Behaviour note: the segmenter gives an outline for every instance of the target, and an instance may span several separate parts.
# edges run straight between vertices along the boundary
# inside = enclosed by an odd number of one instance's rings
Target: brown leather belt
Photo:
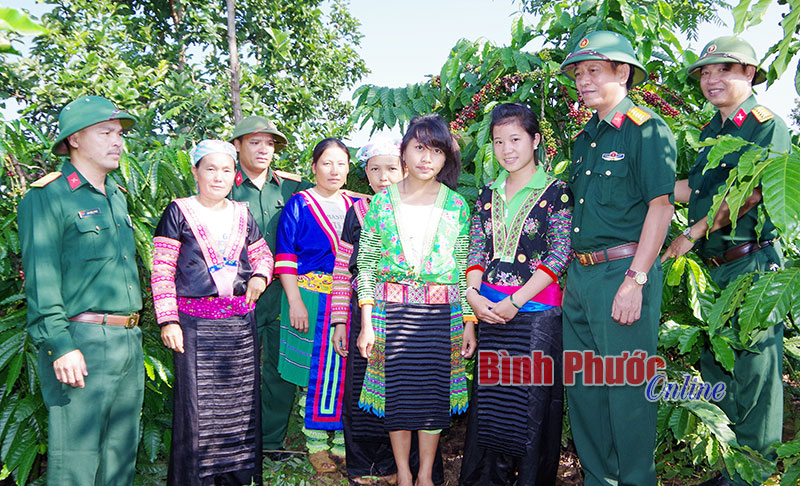
[[[592,265],[620,259],[630,257],[634,255],[638,247],[638,243],[634,242],[630,242],[625,244],[599,251],[584,253],[573,252],[575,258],[584,266]]]
[[[119,326],[128,328],[132,328],[138,325],[139,321],[139,314],[135,313],[128,315],[102,314],[91,312],[84,312],[70,318],[69,321],[91,323],[105,325]]]
[[[773,244],[772,240],[769,240],[761,242],[751,241],[736,246],[725,252],[721,255],[719,255],[705,259],[706,264],[711,268],[716,268],[728,263],[736,260]]]

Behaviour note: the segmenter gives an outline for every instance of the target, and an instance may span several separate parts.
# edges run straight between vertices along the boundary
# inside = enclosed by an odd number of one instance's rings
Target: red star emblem
[[[75,172],[74,172],[68,176],[67,179],[69,185],[72,190],[76,188],[81,184],[80,179],[77,173]]]
[[[612,125],[616,127],[616,128],[620,128],[624,120],[624,114],[621,112],[617,111],[611,121]]]
[[[740,109],[736,114],[733,119],[734,123],[738,126],[736,127],[741,127],[747,116],[747,114],[744,110],[740,108]]]
[[[237,173],[235,177],[235,183],[237,187],[243,182],[243,177],[241,173],[241,171],[237,171]]]

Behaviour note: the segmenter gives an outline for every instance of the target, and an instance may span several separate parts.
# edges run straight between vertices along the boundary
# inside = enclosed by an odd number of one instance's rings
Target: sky
[[[512,20],[518,13],[518,4],[508,0],[406,0],[399,2],[368,0],[350,0],[350,11],[361,23],[362,40],[359,51],[371,73],[365,76],[360,83],[396,87],[425,80],[427,75],[438,74],[451,49],[460,38],[475,40],[482,38],[499,46],[510,43],[510,28]],[[798,95],[794,89],[795,61],[782,77],[767,90],[762,85],[755,87],[758,100],[788,122],[791,110]],[[758,56],[762,56],[782,33],[778,24],[780,14],[789,8],[772,3],[763,23],[745,32],[742,36],[753,45]],[[732,34],[733,21],[729,11],[720,13],[724,25],[705,24],[699,30],[699,38],[687,44],[696,53],[709,41],[719,36]],[[44,8],[33,0],[16,0],[11,4],[16,8],[28,9],[35,16],[45,12]],[[353,134],[348,142],[356,146],[363,144],[368,137],[369,126],[363,131]],[[535,17],[526,14],[526,23],[535,23]],[[6,109],[5,118],[14,118],[15,114]],[[341,96],[349,98],[353,91],[348,91]],[[530,45],[535,48],[536,40]],[[8,0],[0,0],[1,5]]]

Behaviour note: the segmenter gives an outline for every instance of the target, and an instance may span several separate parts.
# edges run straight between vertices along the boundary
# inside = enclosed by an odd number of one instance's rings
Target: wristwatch
[[[647,274],[644,272],[637,272],[629,268],[624,275],[633,279],[637,284],[642,286],[646,284],[648,280]]]
[[[684,236],[690,243],[695,244],[697,240],[697,239],[692,237],[691,234],[691,226],[689,226],[682,232],[682,236]]]

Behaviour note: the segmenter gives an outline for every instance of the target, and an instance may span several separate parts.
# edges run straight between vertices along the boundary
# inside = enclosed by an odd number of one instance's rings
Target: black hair
[[[619,66],[624,64],[628,64],[630,69],[628,78],[626,83],[626,87],[629,92],[632,89],[635,72],[635,67],[631,64],[616,61],[610,61],[611,65],[615,72]]]
[[[457,184],[461,169],[461,162],[460,151],[453,147],[458,144],[453,137],[447,124],[441,116],[436,114],[421,115],[411,119],[408,129],[403,137],[401,144],[401,160],[404,170],[406,165],[403,155],[411,140],[415,139],[419,143],[427,147],[434,147],[440,149],[445,155],[445,162],[443,168],[436,176],[436,180],[453,190],[457,190]]]
[[[324,152],[326,150],[332,146],[336,146],[345,152],[347,155],[348,164],[350,161],[350,153],[346,145],[340,140],[336,138],[330,137],[331,138],[326,138],[319,142],[314,148],[312,156],[312,165],[315,165],[317,163]]]
[[[499,125],[503,125],[516,122],[534,139],[537,134],[540,134],[540,130],[538,118],[534,112],[529,107],[519,103],[504,103],[496,106],[491,113],[490,132],[494,138],[494,128]],[[534,164],[538,166],[538,155],[536,150],[534,150],[533,157]]]

